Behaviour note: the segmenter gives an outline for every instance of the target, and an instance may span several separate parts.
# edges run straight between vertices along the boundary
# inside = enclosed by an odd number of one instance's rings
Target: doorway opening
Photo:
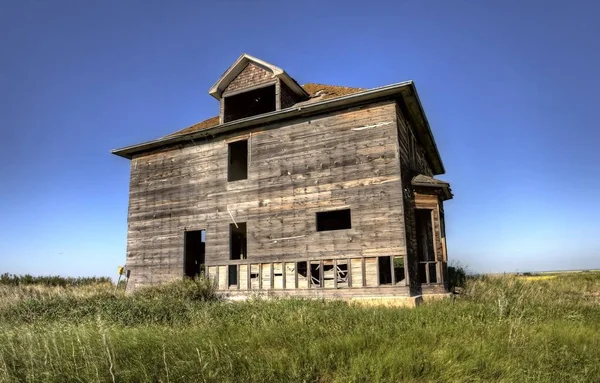
[[[232,223],[230,225],[230,259],[233,260],[247,259],[247,237],[246,222],[238,222],[237,225]]]
[[[205,248],[206,234],[205,230],[197,230],[195,231],[186,231],[184,235],[184,275],[191,278],[204,274],[205,252]]]
[[[433,236],[432,210],[428,209],[416,209],[416,224],[417,246],[417,251],[419,264],[418,271],[418,278],[421,283],[437,283],[436,263]]]

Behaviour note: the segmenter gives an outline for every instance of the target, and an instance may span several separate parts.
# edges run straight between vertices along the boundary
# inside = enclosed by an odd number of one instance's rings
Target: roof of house
[[[427,175],[420,174],[412,178],[411,182],[413,185],[437,187],[448,187],[449,183],[446,182]]]
[[[230,84],[251,64],[270,72],[276,78],[298,96],[301,101],[290,107],[222,123],[219,123],[219,118],[213,117],[158,139],[113,150],[112,153],[130,159],[139,154],[201,138],[213,137],[217,135],[293,118],[303,117],[386,100],[394,100],[398,102],[398,107],[414,127],[417,135],[426,150],[434,174],[443,174],[445,171],[425,114],[413,82],[409,81],[368,89],[309,83],[301,86],[282,69],[269,63],[244,53],[227,69],[210,89],[209,94],[220,100]]]
[[[356,93],[366,90],[365,88],[361,88],[340,86],[329,85],[313,83],[307,83],[301,87],[308,93],[310,99],[297,103],[293,107],[304,105],[320,101],[331,99]],[[170,134],[164,137],[171,137],[183,135],[215,127],[219,125],[219,116],[215,116]]]

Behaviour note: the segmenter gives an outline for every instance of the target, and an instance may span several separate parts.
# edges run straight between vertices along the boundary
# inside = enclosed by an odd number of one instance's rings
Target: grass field
[[[143,291],[131,296],[114,296],[112,284],[102,283],[74,286],[0,285],[0,381],[5,382],[400,382],[598,382],[600,378],[600,272],[558,275],[550,279],[527,279],[516,276],[470,278],[461,296],[422,305],[416,308],[365,307],[338,302],[291,300],[253,301],[232,303],[217,301],[205,281],[187,282]]]

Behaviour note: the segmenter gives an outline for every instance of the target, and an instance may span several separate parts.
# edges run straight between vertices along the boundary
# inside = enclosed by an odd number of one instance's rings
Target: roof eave
[[[436,143],[430,126],[419,96],[414,83],[413,82],[412,86],[414,90],[415,96],[421,110],[424,119],[428,134],[433,142],[433,147],[435,151],[435,155],[439,162],[440,170],[435,174],[445,174],[445,169]]]

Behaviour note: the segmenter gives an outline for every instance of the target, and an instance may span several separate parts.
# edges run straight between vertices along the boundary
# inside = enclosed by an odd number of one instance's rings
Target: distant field
[[[146,290],[132,296],[113,296],[114,285],[104,282],[77,285],[0,285],[0,382],[363,382],[525,382],[598,382],[600,375],[600,273],[587,272],[574,274],[482,277],[469,279],[461,295],[455,298],[425,304],[417,308],[364,307],[338,302],[295,300],[254,301],[233,303],[216,301],[208,284],[203,281],[182,283]]]

